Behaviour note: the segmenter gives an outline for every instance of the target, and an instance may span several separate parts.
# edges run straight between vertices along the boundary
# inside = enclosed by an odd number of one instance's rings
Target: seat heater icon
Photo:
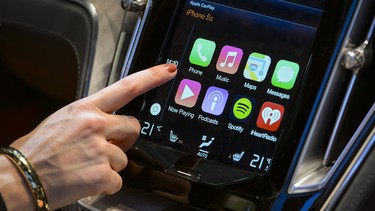
[[[172,132],[174,131],[172,130],[170,130],[170,141],[174,143],[175,142],[178,140],[178,136]]]
[[[237,162],[240,161],[243,156],[245,152],[243,151],[240,153],[234,153],[232,157],[233,161]]]

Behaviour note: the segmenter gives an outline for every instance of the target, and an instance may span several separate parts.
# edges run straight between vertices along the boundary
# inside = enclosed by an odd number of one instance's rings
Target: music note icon
[[[217,70],[231,74],[235,74],[238,69],[241,60],[243,55],[243,51],[239,48],[234,47],[232,46],[227,45],[222,48],[216,66]]]
[[[220,67],[225,67],[225,65],[226,65],[231,68],[234,65],[237,55],[238,52],[234,51],[229,51],[226,56],[225,61],[220,63]],[[229,59],[230,62],[228,62],[228,57]]]

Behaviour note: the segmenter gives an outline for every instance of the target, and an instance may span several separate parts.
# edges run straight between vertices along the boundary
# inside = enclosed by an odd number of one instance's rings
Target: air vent
[[[359,75],[367,66],[371,60],[371,47],[373,36],[374,36],[375,18],[373,20],[365,40],[362,44],[355,48],[350,44],[345,48],[341,59],[341,64],[346,70],[350,70],[352,72],[349,84],[346,91],[345,96],[340,108],[328,145],[323,161],[323,165],[328,165],[332,164],[336,161],[337,157],[337,149],[340,145],[340,137],[339,135],[342,130],[342,126],[344,125],[344,118],[346,117],[350,102],[355,91],[355,87],[359,77]],[[368,90],[368,87],[364,88]]]
[[[296,167],[288,192],[290,194],[305,193],[319,190],[323,188],[331,177],[340,164],[350,154],[349,152],[357,142],[361,131],[368,121],[371,115],[375,115],[375,97],[373,93],[366,97],[359,97],[371,90],[375,90],[375,85],[371,79],[375,78],[374,68],[364,68],[370,63],[371,57],[371,41],[374,35],[375,19],[371,20],[373,13],[371,9],[375,3],[363,0],[358,2],[356,10],[350,24],[349,29],[342,43],[341,48],[334,65],[329,79],[315,114],[313,121],[306,137],[305,144]],[[365,38],[365,41],[357,47],[353,47],[353,43],[361,43],[355,42]],[[366,38],[362,33],[369,29]],[[374,62],[370,65],[374,66]]]

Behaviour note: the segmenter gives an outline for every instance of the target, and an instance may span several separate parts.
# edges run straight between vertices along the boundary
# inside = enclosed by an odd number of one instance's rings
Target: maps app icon
[[[255,53],[250,54],[250,55],[246,64],[243,74],[244,77],[251,80],[260,82],[264,80],[266,76],[271,62],[271,58],[269,56],[254,52]]]

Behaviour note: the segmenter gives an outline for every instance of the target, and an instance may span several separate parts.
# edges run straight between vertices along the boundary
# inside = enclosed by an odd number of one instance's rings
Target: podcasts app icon
[[[245,123],[249,121],[250,117],[251,112],[252,114],[252,108],[253,110],[255,100],[252,98],[247,96],[241,95],[237,95],[234,101],[230,115],[230,118],[237,121]]]
[[[223,111],[228,97],[228,91],[224,89],[213,86],[210,86],[207,91],[204,99],[202,105],[202,110],[207,113],[219,116]]]

